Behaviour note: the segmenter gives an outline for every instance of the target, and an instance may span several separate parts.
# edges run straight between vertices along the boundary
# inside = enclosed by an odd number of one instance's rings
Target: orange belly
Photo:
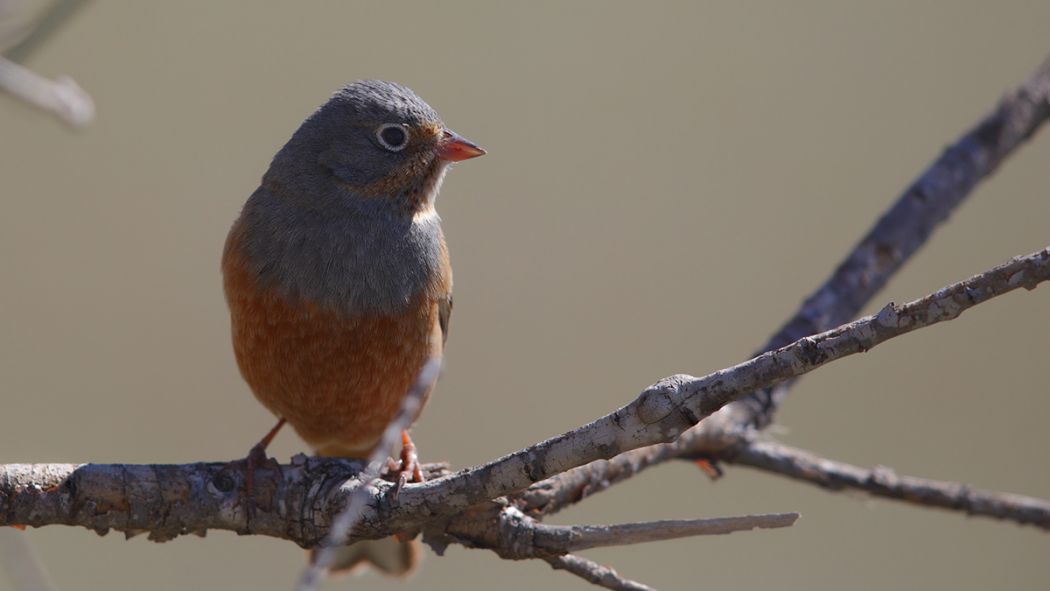
[[[271,289],[260,289],[246,268],[234,234],[223,258],[224,281],[231,314],[234,350],[241,373],[260,402],[294,427],[300,436],[321,455],[363,457],[376,445],[386,425],[397,412],[404,397],[428,358],[441,355],[442,343],[438,304],[422,295],[400,314],[384,316],[354,317],[323,309],[308,302],[290,302]]]

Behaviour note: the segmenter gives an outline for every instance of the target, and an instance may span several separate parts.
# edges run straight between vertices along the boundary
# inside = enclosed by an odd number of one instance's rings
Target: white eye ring
[[[379,126],[376,132],[376,138],[381,145],[389,151],[396,152],[403,150],[409,142],[410,137],[408,128],[405,124],[387,123]],[[384,137],[384,133],[391,129],[396,129],[401,132],[403,138],[400,144],[394,144],[390,142]]]

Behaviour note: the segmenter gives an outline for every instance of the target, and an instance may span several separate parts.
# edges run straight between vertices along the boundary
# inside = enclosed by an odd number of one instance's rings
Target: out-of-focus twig
[[[95,115],[95,105],[89,94],[68,76],[59,76],[52,80],[44,77],[19,63],[23,61],[86,4],[88,0],[57,0],[35,22],[6,27],[3,34],[21,37],[18,41],[4,51],[0,61],[0,91],[5,91],[21,101],[54,115],[72,128],[81,128],[92,122]],[[5,6],[0,17],[11,18],[22,7],[16,6]],[[6,39],[0,39],[0,48],[4,47]]]
[[[385,428],[378,444],[369,457],[368,463],[358,478],[359,483],[349,498],[347,505],[335,518],[315,558],[304,571],[296,587],[297,591],[313,591],[319,587],[335,558],[337,548],[346,542],[350,533],[364,515],[364,511],[374,492],[368,488],[380,475],[400,438],[402,431],[408,428],[418,415],[424,399],[437,380],[442,364],[441,357],[429,359],[421,370],[413,386],[403,399],[398,413]]]
[[[33,106],[56,116],[65,123],[74,128],[84,127],[93,121],[95,114],[94,104],[90,96],[71,78],[62,75],[52,81],[18,64],[4,58],[0,58],[0,89]]]
[[[6,572],[14,591],[57,591],[43,565],[38,558],[22,532],[9,528],[0,528],[0,571]]]

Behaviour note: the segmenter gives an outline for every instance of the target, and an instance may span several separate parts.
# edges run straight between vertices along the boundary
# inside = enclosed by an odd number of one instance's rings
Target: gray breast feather
[[[353,315],[372,312],[395,313],[405,309],[427,287],[441,270],[442,244],[440,221],[435,215],[414,222],[403,215],[394,215],[381,211],[372,212],[349,208],[313,210],[285,202],[265,189],[260,187],[246,203],[241,220],[245,232],[244,245],[250,269],[262,286],[274,288],[294,302],[301,298],[331,310],[336,310]]]

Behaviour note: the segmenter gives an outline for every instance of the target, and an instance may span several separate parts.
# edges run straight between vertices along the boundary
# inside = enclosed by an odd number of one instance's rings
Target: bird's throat
[[[406,193],[413,216],[413,222],[417,223],[430,220],[437,217],[435,205],[438,194],[449,166],[448,162],[437,160],[430,167],[418,186]]]

